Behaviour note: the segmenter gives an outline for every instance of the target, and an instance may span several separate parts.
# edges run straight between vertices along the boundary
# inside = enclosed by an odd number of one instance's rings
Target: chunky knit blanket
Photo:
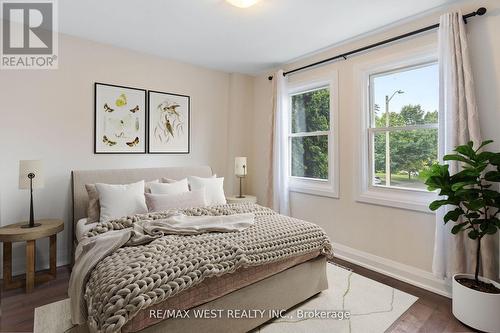
[[[246,213],[255,213],[255,223],[243,231],[216,233],[205,233],[197,235],[167,235],[156,239],[145,245],[122,247],[100,261],[91,272],[85,291],[85,298],[88,310],[88,324],[91,331],[104,332],[116,332],[142,309],[162,301],[202,282],[204,279],[233,272],[242,267],[255,266],[274,262],[320,250],[323,255],[332,256],[332,249],[328,237],[320,227],[311,223],[278,214],[270,209],[254,204],[231,204],[204,208],[182,209],[182,213],[192,216],[201,215],[226,215]],[[136,222],[147,219],[163,219],[167,212],[131,216],[100,224],[87,233],[86,237],[95,237],[113,231],[132,227]]]

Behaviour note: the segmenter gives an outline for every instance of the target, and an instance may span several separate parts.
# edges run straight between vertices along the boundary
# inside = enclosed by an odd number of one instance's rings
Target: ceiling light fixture
[[[229,3],[234,6],[241,8],[247,8],[255,4],[261,0],[225,0]]]

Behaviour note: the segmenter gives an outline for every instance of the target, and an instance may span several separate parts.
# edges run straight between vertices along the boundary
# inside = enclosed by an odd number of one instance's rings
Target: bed
[[[235,271],[221,276],[207,278],[195,286],[183,290],[168,298],[140,310],[124,324],[119,326],[119,332],[189,332],[193,331],[208,332],[248,332],[272,318],[272,314],[269,310],[285,310],[303,301],[328,288],[326,276],[326,259],[321,251],[315,250],[274,262],[257,266],[241,267]],[[205,166],[198,167],[177,167],[133,169],[72,171],[73,216],[74,227],[73,238],[75,248],[81,236],[89,230],[81,230],[83,224],[81,220],[85,218],[88,199],[85,184],[101,183],[116,184],[130,183],[142,180],[150,181],[164,177],[177,180],[190,176],[208,177],[212,176],[212,168]],[[161,314],[165,309],[184,310],[193,310],[216,309],[228,311],[236,309],[248,310],[257,309],[265,310],[262,315],[251,318],[230,318],[226,316],[199,319],[165,318],[151,314]]]

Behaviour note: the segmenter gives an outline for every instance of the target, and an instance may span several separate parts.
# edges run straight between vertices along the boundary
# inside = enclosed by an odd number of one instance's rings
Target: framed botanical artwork
[[[176,94],[153,91],[148,91],[148,153],[181,154],[188,154],[190,151],[190,96]]]
[[[94,89],[95,99],[95,118],[94,153],[98,154],[127,153],[146,153],[146,101],[147,99],[146,90],[128,87],[99,83],[95,83]]]

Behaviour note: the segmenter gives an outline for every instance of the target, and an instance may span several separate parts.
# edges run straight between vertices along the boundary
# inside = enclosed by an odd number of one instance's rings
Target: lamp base
[[[236,198],[244,198],[247,196],[243,195],[238,195],[240,196],[236,196]]]
[[[34,223],[32,227],[30,224],[22,225],[21,228],[31,228],[41,226],[41,224],[39,223]]]

